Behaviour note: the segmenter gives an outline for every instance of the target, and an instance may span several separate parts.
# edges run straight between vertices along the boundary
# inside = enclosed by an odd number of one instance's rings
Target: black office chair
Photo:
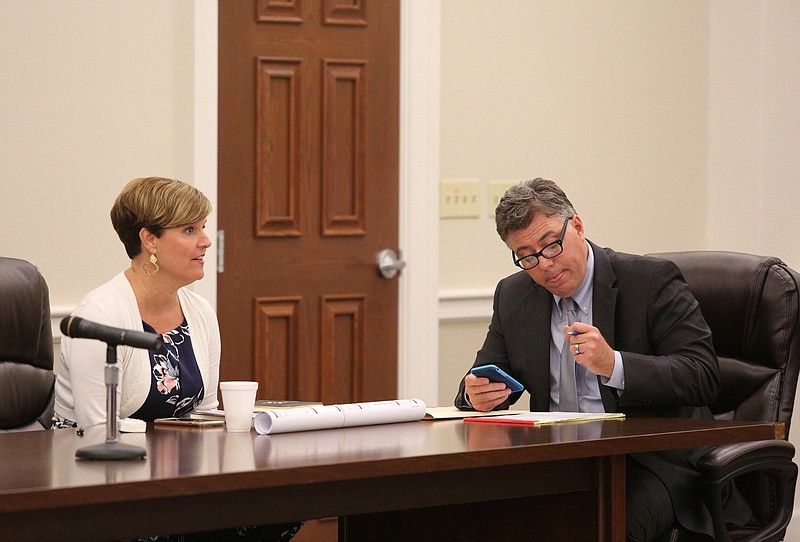
[[[42,429],[52,428],[54,392],[53,355],[53,344],[50,317],[49,292],[46,282],[35,266],[24,260],[0,257],[0,431]]]
[[[777,258],[729,252],[698,251],[651,254],[675,262],[682,272],[712,331],[714,345],[720,362],[720,393],[711,408],[716,418],[783,423],[788,438],[800,366],[800,335],[797,330],[800,307],[800,275]],[[704,497],[714,519],[715,539],[719,542],[742,541],[782,541],[792,515],[798,469],[793,460],[795,447],[785,439],[716,446],[701,458],[698,467],[702,474]],[[722,508],[724,486],[733,479],[755,514],[753,524],[743,527],[725,525]]]

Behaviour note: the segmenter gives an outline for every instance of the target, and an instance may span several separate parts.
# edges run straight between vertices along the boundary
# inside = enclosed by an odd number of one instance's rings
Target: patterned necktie
[[[565,340],[562,350],[560,374],[559,410],[566,412],[579,412],[575,372],[575,359],[571,351],[569,340]],[[570,298],[562,298],[561,303],[562,307],[567,313],[568,324],[571,325],[576,321],[576,309],[574,301]]]

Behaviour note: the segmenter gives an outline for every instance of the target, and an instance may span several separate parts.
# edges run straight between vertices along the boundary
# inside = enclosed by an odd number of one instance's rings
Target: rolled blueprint
[[[426,407],[423,401],[418,399],[400,399],[387,401],[354,403],[335,405],[315,406],[257,412],[254,418],[254,427],[259,434],[271,434],[367,425],[386,424],[421,420],[425,416]]]

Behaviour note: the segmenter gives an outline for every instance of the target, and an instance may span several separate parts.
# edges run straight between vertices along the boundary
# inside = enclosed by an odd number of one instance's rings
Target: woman
[[[73,316],[115,327],[162,334],[164,345],[158,353],[122,346],[117,347],[117,362],[121,370],[117,400],[119,417],[151,421],[157,418],[182,416],[197,408],[214,408],[218,406],[217,396],[220,356],[220,335],[215,312],[207,300],[184,287],[204,277],[204,258],[211,242],[204,229],[212,204],[199,190],[181,181],[157,177],[134,179],[125,186],[112,207],[111,221],[131,261],[130,267],[87,295],[73,312]],[[56,384],[55,427],[71,427],[104,424],[106,420],[106,388],[104,374],[107,347],[101,341],[63,337],[61,342],[60,363]],[[302,524],[258,526],[192,535],[175,535],[174,540],[289,540]]]
[[[164,337],[164,349],[155,353],[123,346],[117,348],[118,363],[121,370],[117,404],[120,418],[132,417],[147,421],[162,417],[180,416],[196,408],[218,407],[217,394],[220,354],[219,330],[214,310],[204,298],[184,288],[204,276],[204,256],[211,243],[203,228],[211,209],[210,201],[195,188],[183,182],[160,178],[145,178],[132,181],[121,191],[111,211],[111,221],[131,261],[131,266],[86,296],[73,312],[74,316],[115,327],[159,333]],[[65,338],[61,342],[59,373],[56,384],[56,424],[85,426],[106,423],[106,390],[104,378],[106,347],[101,341]]]

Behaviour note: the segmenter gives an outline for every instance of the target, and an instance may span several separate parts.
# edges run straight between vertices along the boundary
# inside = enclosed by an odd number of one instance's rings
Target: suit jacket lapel
[[[606,253],[603,249],[592,244],[595,260],[595,264],[593,288],[593,325],[598,328],[608,344],[614,349],[614,327],[617,290],[614,286],[616,280],[616,276]]]
[[[615,317],[617,293],[616,282],[616,275],[607,254],[602,248],[590,243],[594,253],[595,263],[593,289],[593,325],[598,328],[608,344],[613,350],[615,343]],[[618,398],[615,390],[600,383],[601,395],[606,411],[617,411]]]
[[[536,283],[530,291],[530,298],[526,304],[525,332],[526,338],[526,351],[528,358],[525,362],[525,366],[532,368],[533,374],[531,380],[535,389],[530,390],[534,411],[548,411],[550,404],[550,344],[551,340],[550,329],[550,322],[553,303],[552,294]],[[546,329],[546,333],[541,332]]]

